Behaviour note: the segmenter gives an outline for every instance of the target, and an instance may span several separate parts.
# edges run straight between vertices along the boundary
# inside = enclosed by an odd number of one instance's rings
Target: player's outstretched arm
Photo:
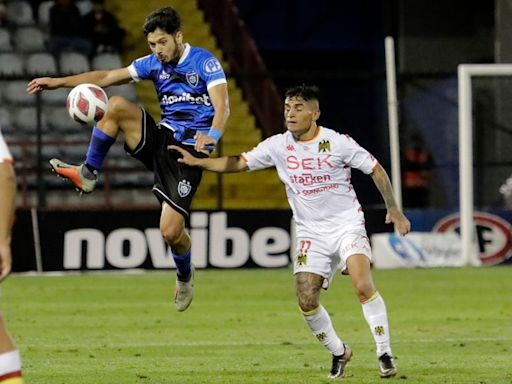
[[[383,167],[379,164],[377,164],[374,169],[371,175],[374,182],[383,197],[387,210],[386,219],[385,223],[393,223],[397,232],[403,236],[409,232],[411,226],[409,221],[398,207],[394,197],[391,183],[387,174]]]
[[[14,172],[11,164],[7,163],[0,163],[0,282],[7,277],[11,271],[11,266],[12,262],[11,255],[11,246],[10,248],[12,226],[14,218],[15,200],[16,186]]]
[[[178,146],[171,145],[167,149],[179,152],[182,156],[182,158],[178,159],[178,162],[186,164],[186,165],[199,167],[209,171],[220,173],[233,173],[242,171],[248,169],[246,161],[244,160],[242,156],[226,156],[215,158],[199,158],[195,157],[186,150]]]
[[[199,151],[204,149],[211,145],[215,146],[224,133],[226,123],[230,113],[229,98],[228,93],[227,84],[219,84],[208,90],[209,95],[215,112],[210,130],[207,135],[199,134],[196,137],[196,142],[195,149]]]
[[[59,88],[70,88],[85,83],[90,83],[95,84],[101,87],[107,87],[113,85],[125,84],[133,80],[127,67],[118,69],[86,72],[79,74],[65,77],[55,78],[48,77],[36,78],[30,81],[27,86],[27,93],[32,94],[46,90],[51,90]]]

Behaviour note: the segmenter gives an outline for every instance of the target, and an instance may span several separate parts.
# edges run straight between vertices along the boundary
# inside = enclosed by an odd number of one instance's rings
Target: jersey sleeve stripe
[[[207,84],[207,89],[209,90],[213,87],[220,84],[226,84],[227,82],[228,81],[224,78],[220,78],[222,79],[217,79],[212,81]]]
[[[133,64],[132,64],[128,66],[128,70],[131,76],[135,82],[141,81],[140,77],[139,77],[137,72]]]

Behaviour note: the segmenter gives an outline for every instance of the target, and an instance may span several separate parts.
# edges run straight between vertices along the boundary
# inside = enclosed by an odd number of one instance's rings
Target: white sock
[[[0,381],[3,376],[9,375],[9,377],[21,377],[21,359],[20,354],[18,350],[14,350],[6,353],[0,354]]]
[[[316,338],[334,355],[339,356],[344,354],[345,348],[343,343],[336,333],[334,329],[329,315],[323,306],[320,305],[319,307],[312,311],[305,313],[303,311],[303,317]]]
[[[376,293],[366,302],[362,304],[362,308],[364,316],[369,326],[376,344],[376,348],[377,356],[380,356],[385,353],[391,354],[389,327],[386,308],[384,301],[378,292],[374,292]]]

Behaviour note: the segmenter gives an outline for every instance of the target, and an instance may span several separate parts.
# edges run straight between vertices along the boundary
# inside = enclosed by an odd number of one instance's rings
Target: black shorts
[[[143,163],[147,169],[154,173],[154,181],[153,192],[162,205],[164,201],[184,216],[188,216],[193,197],[196,192],[202,177],[202,169],[185,165],[176,161],[181,155],[175,151],[167,150],[167,145],[176,145],[186,149],[194,156],[204,158],[209,155],[194,150],[193,146],[181,144],[174,139],[174,134],[170,129],[156,124],[152,116],[143,110],[141,126],[141,140],[133,151],[125,143],[125,149],[130,155]]]

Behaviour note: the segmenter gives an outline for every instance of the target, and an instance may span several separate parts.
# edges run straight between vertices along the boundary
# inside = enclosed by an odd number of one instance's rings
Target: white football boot
[[[194,293],[194,279],[195,269],[194,265],[191,265],[190,277],[188,281],[184,281],[176,280],[175,295],[174,300],[176,308],[179,312],[185,311],[190,305],[193,299]]]

